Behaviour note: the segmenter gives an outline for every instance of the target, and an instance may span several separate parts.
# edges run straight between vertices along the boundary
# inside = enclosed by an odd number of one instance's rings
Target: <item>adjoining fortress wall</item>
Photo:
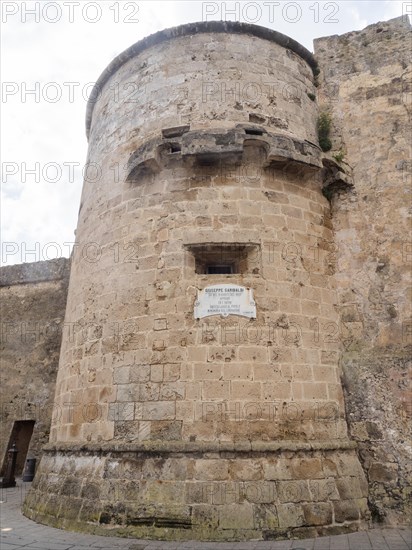
[[[344,345],[344,352],[341,358],[347,413],[351,436],[358,442],[362,463],[369,480],[369,502],[374,519],[390,522],[405,521],[410,514],[408,506],[411,477],[410,447],[411,397],[410,381],[411,319],[411,275],[412,247],[410,239],[411,165],[411,110],[412,106],[411,27],[407,18],[402,17],[372,25],[361,31],[315,40],[315,54],[321,71],[319,93],[320,110],[330,112],[332,120],[332,155],[342,153],[344,166],[346,161],[353,168],[354,186],[351,190],[337,189],[332,199],[332,215],[336,246],[336,282],[340,300],[341,320],[341,335]]]
[[[19,452],[17,456],[17,474],[21,473],[26,455],[32,458],[41,458],[42,448],[47,442],[49,437],[56,378],[66,303],[70,266],[70,260],[63,259],[1,267],[0,273],[1,331],[1,358],[0,417],[1,428],[0,435],[0,459],[3,471],[5,465],[4,458],[9,445],[15,441]]]

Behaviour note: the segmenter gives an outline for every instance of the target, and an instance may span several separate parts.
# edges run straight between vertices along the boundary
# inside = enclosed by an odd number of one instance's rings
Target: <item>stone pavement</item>
[[[265,542],[259,541],[232,543],[203,542],[172,542],[150,541],[88,535],[64,531],[38,524],[24,517],[20,511],[21,505],[31,484],[18,482],[18,487],[11,489],[0,489],[0,550],[16,550],[22,548],[36,550],[153,550],[309,550],[412,550],[412,531],[407,529],[374,529],[367,532],[360,532],[347,535],[290,541]]]

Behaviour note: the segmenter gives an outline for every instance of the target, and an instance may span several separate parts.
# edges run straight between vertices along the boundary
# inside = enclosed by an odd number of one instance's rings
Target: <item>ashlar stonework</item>
[[[98,81],[99,99],[88,106],[89,161],[98,164],[104,176],[96,182],[84,182],[77,232],[78,246],[73,254],[65,321],[86,330],[63,336],[50,437],[24,508],[26,516],[50,525],[95,533],[166,539],[240,540],[314,536],[366,528],[371,517],[397,521],[404,516],[408,481],[406,431],[406,341],[400,337],[399,320],[408,322],[408,305],[402,294],[409,276],[400,251],[392,252],[403,234],[406,185],[401,168],[409,157],[406,134],[408,108],[398,95],[407,74],[407,60],[391,55],[410,34],[410,24],[401,18],[351,34],[316,41],[316,57],[288,37],[261,27],[225,22],[189,24],[155,34],[129,48],[111,63]],[[199,289],[226,283],[253,290],[257,317],[193,315]],[[332,151],[324,153],[318,143],[318,120],[323,111],[330,114]],[[99,243],[100,256],[92,261],[80,253],[88,243]],[[388,391],[374,391],[382,383]]]

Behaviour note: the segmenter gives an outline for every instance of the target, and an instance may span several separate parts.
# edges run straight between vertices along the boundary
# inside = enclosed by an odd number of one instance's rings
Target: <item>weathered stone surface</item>
[[[335,522],[340,523],[347,521],[354,520],[358,520],[360,515],[359,501],[353,500],[342,500],[333,504],[334,512]]]
[[[332,523],[332,507],[330,503],[314,503],[312,504],[304,504],[302,506],[305,518],[305,522],[310,526],[315,525],[328,525]]]
[[[319,84],[319,101],[321,109],[329,112],[332,120],[332,155],[343,154],[342,166],[350,166],[353,178],[353,189],[336,186],[332,199],[332,217],[336,243],[334,258],[344,349],[341,361],[350,433],[359,444],[361,461],[369,479],[370,499],[375,519],[389,523],[404,522],[411,514],[409,494],[412,477],[410,452],[407,444],[411,417],[411,396],[407,384],[411,344],[410,299],[409,295],[411,248],[407,235],[409,223],[406,204],[410,202],[411,171],[410,152],[410,123],[411,69],[409,52],[402,46],[411,41],[411,28],[407,16],[375,24],[359,32],[315,40],[315,54],[320,66]]]
[[[382,61],[379,51],[394,52],[410,28],[397,20],[347,36],[322,39],[316,43],[321,72],[315,84],[313,58],[293,42],[253,28],[221,23],[190,25],[158,34],[132,47],[113,62],[100,80],[101,95],[88,109],[89,158],[100,165],[104,178],[94,187],[85,182],[77,232],[80,247],[93,240],[104,252],[96,263],[74,256],[66,318],[82,328],[72,338],[63,338],[56,397],[61,414],[54,416],[49,444],[25,508],[27,514],[54,525],[94,528],[139,537],[219,540],[272,539],[362,528],[368,518],[368,485],[354,445],[348,439],[346,416],[357,442],[372,493],[372,511],[378,516],[389,502],[388,516],[401,509],[407,468],[404,444],[397,441],[387,448],[385,438],[393,417],[396,434],[404,435],[404,418],[395,419],[398,410],[406,407],[405,370],[406,348],[398,321],[408,313],[402,293],[408,276],[398,249],[392,257],[385,223],[397,204],[403,215],[391,224],[392,238],[400,237],[404,222],[402,205],[407,195],[395,169],[406,155],[404,109],[396,96],[405,62],[393,54]],[[256,320],[239,317],[195,319],[193,313],[198,288],[228,282],[252,288],[257,307]],[[320,108],[332,110],[332,154],[322,155],[317,140],[318,103],[310,98],[319,83]],[[110,82],[114,78],[122,90],[136,80],[140,85],[133,102],[113,97]],[[237,92],[254,82],[262,92],[257,103]],[[228,263],[231,273],[212,274],[214,266]],[[363,39],[366,43],[356,65],[352,55]],[[388,406],[382,405],[388,386],[392,390]],[[348,399],[345,411],[340,368]],[[173,39],[173,60],[165,45]],[[62,495],[71,498],[66,515]],[[396,124],[389,133],[385,128],[392,117]],[[269,91],[264,89],[269,76],[274,79]],[[377,115],[377,126],[364,118]],[[367,410],[383,412],[372,418]],[[285,95],[285,86],[296,91]],[[377,237],[368,237],[371,226]]]
[[[0,414],[0,461],[4,473],[5,457],[15,421],[34,421],[33,434],[27,451],[29,457],[40,459],[42,447],[49,438],[59,354],[62,334],[68,331],[69,327],[64,325],[64,320],[70,264],[68,259],[55,260],[2,267],[0,271],[1,337],[2,366],[0,396],[1,407]],[[17,466],[17,474],[21,475],[24,465],[23,442],[14,434],[19,451]]]
[[[200,455],[198,450],[191,453],[171,452],[166,441],[163,449],[141,451],[138,458],[124,450],[114,448],[99,451],[84,448],[75,452],[70,467],[60,468],[60,478],[50,476],[49,471],[57,461],[65,465],[64,455],[57,451],[47,451],[40,466],[40,470],[25,504],[25,513],[57,526],[65,526],[67,521],[60,495],[65,494],[70,500],[70,519],[77,522],[90,521],[96,526],[97,532],[104,532],[105,525],[112,532],[129,533],[166,538],[165,526],[178,530],[174,532],[177,538],[190,538],[186,531],[192,532],[192,537],[209,538],[220,540],[258,537],[271,539],[286,536],[307,536],[308,529],[322,529],[327,525],[341,525],[344,532],[349,520],[353,528],[363,526],[362,519],[368,517],[366,498],[344,496],[339,501],[334,481],[314,479],[306,480],[266,481],[263,468],[274,452],[258,453],[251,451],[240,454],[227,451],[204,452]],[[312,460],[314,465],[324,462],[326,455],[330,462],[340,462],[344,456],[343,451],[321,450],[308,452],[305,460]],[[302,451],[284,450],[285,462],[297,462]],[[79,495],[83,506],[74,512]],[[348,463],[353,457],[353,450],[347,450]],[[281,450],[274,453],[282,456]]]
[[[253,507],[249,504],[242,504],[236,503],[236,504],[224,506],[220,511],[219,523],[220,529],[231,529],[235,530],[250,529],[254,529]]]

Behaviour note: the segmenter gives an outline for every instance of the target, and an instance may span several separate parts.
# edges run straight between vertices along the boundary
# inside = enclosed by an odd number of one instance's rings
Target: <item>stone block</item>
[[[239,380],[232,380],[230,387],[230,393],[231,399],[236,400],[236,399],[243,400],[261,400],[261,391],[262,391],[260,382],[255,382]]]
[[[264,479],[263,478],[262,463],[259,461],[247,459],[237,460],[230,461],[229,465],[230,471],[230,477],[235,480],[247,481],[258,480]]]
[[[116,367],[113,371],[113,380],[115,384],[126,384],[130,381],[129,380],[130,367],[128,366],[123,367],[119,366],[120,367]]]
[[[277,491],[280,503],[286,503],[307,501],[311,501],[311,496],[309,492],[308,483],[307,481],[295,481],[292,480],[288,481],[279,481],[277,484]]]
[[[290,459],[282,458],[277,459],[273,458],[264,461],[263,465],[264,479],[277,481],[278,480],[290,480],[295,478],[292,463]]]
[[[241,504],[238,503],[229,505],[219,508],[219,529],[233,529],[237,530],[254,529],[255,526],[254,521],[253,506],[247,503]]]
[[[182,420],[178,420],[168,421],[163,420],[159,421],[150,421],[150,435],[146,438],[151,440],[174,441],[180,441],[182,437]]]
[[[290,217],[299,219],[303,218],[303,214],[301,209],[293,206],[286,205],[282,205],[281,212],[288,217]]]
[[[210,480],[213,481],[221,481],[228,480],[229,476],[229,465],[228,461],[216,459],[200,459],[196,461],[195,466],[194,477],[199,480],[206,481]]]
[[[334,502],[333,506],[334,508],[334,512],[335,522],[340,523],[353,520],[354,521],[360,519],[360,511],[359,506],[357,500],[341,500],[343,501]]]
[[[336,479],[336,485],[340,496],[342,500],[347,500],[358,499],[366,496],[360,482],[359,478],[354,476],[349,477],[339,478]]]
[[[122,384],[117,387],[117,401],[125,403],[126,402],[138,401],[140,393],[139,386],[138,384]]]
[[[176,401],[176,420],[188,421],[190,420],[195,421],[194,403],[189,401]]]
[[[307,382],[302,383],[303,389],[303,394],[305,399],[322,400],[328,400],[327,384],[319,382],[315,383]]]
[[[172,401],[158,401],[156,402],[147,402],[143,403],[142,420],[174,420],[176,412],[176,403]]]
[[[60,494],[69,497],[75,497],[80,496],[82,481],[81,479],[74,477],[66,477],[62,484]]]
[[[99,484],[95,482],[85,482],[81,488],[81,492],[80,496],[85,499],[97,501],[100,499],[100,489],[101,491]]]
[[[256,365],[253,369],[253,366],[248,364],[236,363],[226,363],[222,366],[223,380],[251,380],[253,377],[253,370],[257,371],[256,370]]]
[[[207,356],[207,347],[205,346],[189,346],[188,349],[188,361],[202,362],[206,362]]]
[[[310,381],[313,379],[311,366],[307,365],[294,365],[292,367],[293,379],[296,380]]]
[[[398,468],[397,464],[373,462],[370,467],[368,471],[368,476],[370,481],[392,484],[392,485],[396,484],[398,477]]]
[[[291,390],[291,383],[283,381],[281,382],[270,382],[264,383],[262,388],[263,398],[267,400],[275,401],[280,399],[287,400],[290,398]]]
[[[315,525],[328,525],[332,523],[332,507],[330,503],[306,503],[301,505],[304,513],[305,523],[310,526]]]
[[[157,331],[167,330],[167,319],[165,318],[158,318],[154,320],[153,328],[156,332]]]
[[[210,346],[209,344],[208,349],[207,361],[211,363],[228,362],[236,359],[237,355],[237,348],[232,346],[233,347],[227,346]]]
[[[228,399],[230,396],[230,382],[226,381],[219,381],[205,380],[202,384],[202,399]]]
[[[238,354],[239,360],[251,363],[255,362],[262,363],[267,362],[268,358],[268,353],[266,348],[250,345],[248,346],[239,346]]]
[[[288,529],[305,525],[305,519],[303,511],[301,505],[288,503],[289,504],[279,504],[276,506],[279,524],[279,529]]]
[[[139,390],[138,395],[136,400],[141,402],[162,400],[164,401],[169,399],[160,398],[160,391],[161,385],[157,383],[147,382],[148,383],[139,384]]]
[[[154,365],[150,365],[150,381],[153,382],[162,382],[164,377],[164,366],[161,364],[152,364]]]
[[[208,506],[208,505],[197,504],[192,507],[192,519],[193,525],[199,526],[204,529],[204,528],[213,530],[217,529],[219,522],[219,511],[217,508]]]
[[[246,501],[257,504],[266,504],[273,505],[278,502],[278,495],[276,482],[268,481],[261,481],[257,480],[255,481],[245,481],[240,484],[240,497]]]
[[[309,485],[311,496],[311,500],[316,501],[320,501],[339,500],[340,498],[339,492],[338,492],[334,478],[328,478],[330,479],[325,479],[309,480]]]
[[[190,382],[185,384],[186,392],[185,398],[188,400],[198,400],[202,397],[201,396],[202,383],[200,381],[198,382]]]
[[[193,370],[193,377],[195,381],[212,380],[220,380],[222,375],[222,365],[213,363],[209,363],[203,364],[195,363]]]
[[[164,364],[164,379],[162,379],[166,382],[175,382],[179,380],[180,378],[180,372],[181,368],[179,363]]]
[[[303,458],[301,459],[295,458],[291,460],[292,464],[292,468],[293,474],[295,479],[319,479],[323,478],[322,464],[320,458]]]
[[[143,498],[148,504],[157,503],[161,505],[176,504],[185,504],[185,482],[181,481],[172,481],[154,480],[146,484],[147,485],[145,489]]]

